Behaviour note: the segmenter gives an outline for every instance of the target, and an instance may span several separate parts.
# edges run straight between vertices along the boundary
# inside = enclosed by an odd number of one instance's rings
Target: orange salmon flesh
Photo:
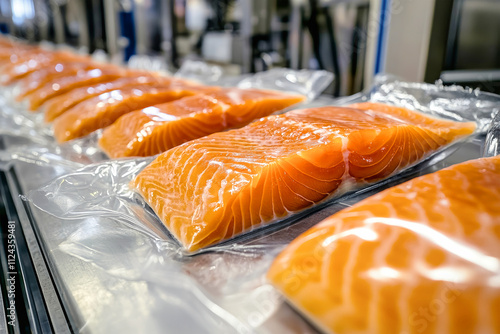
[[[411,334],[500,333],[500,156],[469,161],[412,180],[381,192],[333,215],[296,238],[275,260],[268,272],[268,279],[286,298],[292,305],[325,332],[338,334],[349,333],[406,333]]]
[[[282,219],[295,212],[303,210],[336,194],[339,187],[344,186],[352,187],[383,179],[416,162],[455,140],[471,134],[475,129],[475,124],[435,119],[411,110],[372,103],[363,103],[346,108],[340,107],[328,107],[291,111],[282,115],[266,117],[241,129],[218,133],[188,142],[167,151],[160,155],[131,182],[131,186],[141,194],[170,231],[188,251],[195,251],[231,238],[259,226]]]

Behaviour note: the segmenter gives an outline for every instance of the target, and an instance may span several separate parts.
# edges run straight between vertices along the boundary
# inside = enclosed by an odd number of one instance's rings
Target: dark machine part
[[[120,31],[120,35],[122,40],[128,42],[124,45],[124,61],[128,61],[136,52],[136,36],[135,27],[136,29],[134,10],[134,5],[132,1],[120,1],[119,11],[118,11]]]
[[[82,39],[81,45],[88,45],[89,54],[98,49],[102,50],[107,51],[107,41],[104,12],[104,5],[103,0],[92,0],[90,1],[83,1],[84,6],[85,10],[85,19],[86,24],[81,27],[82,34],[87,36],[86,40]]]
[[[445,84],[457,84],[495,93],[500,93],[500,41],[498,33],[500,26],[498,19],[500,12],[500,2],[493,0],[444,0],[436,1],[425,77],[425,81],[432,82],[439,79]]]
[[[2,308],[0,312],[0,333],[67,333],[74,332],[67,315],[61,306],[61,298],[56,289],[52,273],[50,272],[44,247],[40,244],[40,240],[28,204],[20,198],[20,187],[16,173],[12,167],[6,171],[0,171],[0,287]],[[0,150],[4,139],[0,136]]]
[[[310,68],[324,69],[335,73],[335,80],[325,92],[336,96],[353,94],[363,89],[364,66],[365,60],[369,5],[369,1],[329,1],[308,0],[307,2],[297,3],[292,7],[290,19],[290,34],[288,40],[288,66],[295,69]],[[335,15],[338,8],[353,14],[340,21],[336,20]],[[307,50],[311,49],[312,53]]]
[[[335,33],[335,29],[333,19],[330,12],[329,7],[325,7],[319,8],[319,4],[318,0],[309,0],[309,9],[310,13],[309,18],[307,21],[307,26],[311,35],[314,54],[320,69],[327,69],[323,60],[324,55],[321,54],[320,43],[320,31],[319,22],[320,18],[324,18],[324,25],[326,29],[329,45],[330,54],[328,55],[332,61],[332,67],[335,78],[333,85],[333,96],[338,97],[340,93],[340,87],[341,77]]]

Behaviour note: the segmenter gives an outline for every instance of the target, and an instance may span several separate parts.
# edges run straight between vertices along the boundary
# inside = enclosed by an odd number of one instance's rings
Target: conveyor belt
[[[19,196],[19,184],[14,169],[10,168],[6,171],[0,171],[0,244],[0,264],[1,268],[0,279],[2,310],[0,314],[0,333],[60,333],[71,332],[52,280],[52,276],[48,270],[46,259],[41,247],[32,222],[29,206]]]

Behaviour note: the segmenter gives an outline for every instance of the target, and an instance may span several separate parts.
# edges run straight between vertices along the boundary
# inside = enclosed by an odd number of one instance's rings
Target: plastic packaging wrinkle
[[[334,79],[334,75],[330,72],[319,70],[294,70],[283,68],[276,68],[264,72],[260,72],[253,75],[240,81],[237,86],[240,88],[254,88],[276,90],[305,95],[310,100],[314,99],[325,90]]]
[[[43,121],[43,113],[28,112],[25,105],[13,102],[12,94],[15,89],[8,87],[4,90],[0,90],[5,95],[0,99],[1,109],[0,117],[5,118],[6,122],[0,126],[0,133],[24,137],[32,144],[24,147],[25,149],[32,148],[36,149],[49,148],[52,152],[56,152],[66,159],[80,163],[91,163],[108,160],[107,156],[101,149],[98,144],[102,131],[94,132],[87,136],[60,144],[54,140],[52,127]],[[180,78],[201,80],[197,79],[205,78],[205,84],[232,86],[244,81],[245,85],[256,86],[265,78],[267,83],[265,88],[281,91],[291,92],[297,94],[302,94],[311,98],[318,96],[330,82],[332,77],[327,71],[310,71],[306,72],[293,70],[281,71],[272,70],[259,75],[253,75],[244,78],[238,77],[229,80],[216,76],[208,81],[205,71],[217,71],[211,68],[215,66],[197,62],[186,62],[185,68],[181,68],[176,75]],[[204,69],[201,73],[194,71],[200,66]],[[295,77],[301,78],[290,81],[286,81]],[[10,123],[16,125],[11,128]],[[285,80],[284,76],[290,78]],[[284,86],[283,82],[288,82]],[[195,70],[191,69],[194,65]]]
[[[500,200],[500,155],[467,161],[409,181],[383,191],[329,217],[295,239],[274,261],[268,273],[269,280],[288,300],[292,305],[325,332],[338,334],[355,332],[362,333],[412,332],[421,333],[457,333],[465,330],[474,333],[500,333],[498,318],[500,311],[500,212],[497,207]],[[425,317],[423,310],[433,317]]]
[[[55,180],[44,188],[31,193],[29,197],[35,205],[47,212],[61,218],[68,218],[93,216],[97,213],[112,215],[119,214],[127,219],[127,224],[153,236],[158,233],[157,238],[178,245],[174,238],[169,235],[166,229],[142,198],[128,188],[130,183],[141,171],[147,165],[141,159],[136,167],[133,160],[108,162],[89,166],[74,174],[70,174]],[[247,230],[236,238],[214,246],[206,247],[201,251],[211,251],[220,249],[264,235],[268,231],[289,225],[302,217],[327,206],[370,191],[384,185],[401,179],[407,175],[414,174],[427,167],[431,166],[444,159],[448,156],[463,143],[463,139],[444,146],[425,156],[420,160],[375,183],[361,183],[355,184],[347,183],[322,202],[310,208],[275,221],[271,224],[260,226],[255,226],[249,234]],[[417,97],[399,94],[400,102],[391,96],[391,100],[395,105],[404,104],[407,100],[418,101]],[[350,103],[369,100],[372,94],[377,94],[377,90],[372,90],[368,96],[361,95],[349,100]],[[456,115],[448,114],[448,118],[455,119]],[[475,110],[470,108],[469,112],[473,114]],[[104,204],[98,204],[105,197]],[[184,252],[179,245],[179,252]],[[481,110],[483,117],[487,114]]]
[[[485,142],[483,150],[483,156],[488,157],[500,155],[500,113],[497,113],[491,123],[490,127],[486,136]]]
[[[400,184],[416,176],[434,172],[457,162],[476,157],[482,146],[486,156],[498,153],[498,122],[491,123],[493,116],[499,117],[500,96],[453,86],[408,83],[390,76],[378,76],[373,86],[360,94],[335,100],[319,95],[333,79],[333,74],[323,71],[276,69],[250,76],[226,77],[222,68],[204,63],[188,61],[174,76],[225,87],[256,88],[303,94],[309,99],[299,107],[306,108],[368,102],[378,102],[403,107],[447,120],[476,122],[477,128],[473,134],[442,147],[415,163],[375,183],[350,184],[322,202],[312,207],[230,239],[194,252],[188,252],[171,233],[143,197],[130,187],[130,183],[156,158],[127,158],[110,161],[97,144],[102,131],[93,132],[88,136],[59,145],[53,140],[51,127],[45,125],[39,114],[30,113],[23,104],[13,103],[17,87],[0,88],[0,135],[18,137],[17,144],[0,150],[0,161],[27,166],[60,169],[65,171],[40,187],[27,191],[23,198],[32,209],[42,242],[47,248],[51,271],[62,280],[62,295],[68,296],[83,319],[77,331],[93,333],[163,333],[167,330],[176,333],[319,333],[316,328],[286,303],[284,296],[267,280],[266,275],[275,258],[297,237],[328,217],[386,188]],[[369,231],[362,229],[359,235],[367,240],[374,236],[371,232],[382,225],[434,236],[429,230],[394,221],[372,221]],[[129,64],[135,68],[160,65],[138,57]],[[394,271],[381,269],[367,273],[373,277],[393,277]],[[444,243],[443,247],[461,248],[464,244]],[[69,269],[60,267],[62,260],[68,260]],[[492,262],[486,258],[486,272]],[[446,271],[429,273],[447,275]]]
[[[371,101],[394,104],[416,110],[419,110],[434,116],[441,117],[458,121],[476,121],[478,128],[478,132],[485,133],[488,129],[491,123],[492,118],[500,111],[500,96],[495,94],[480,91],[453,85],[451,86],[445,86],[439,83],[433,84],[405,82],[391,75],[379,75],[375,78],[373,86],[366,92],[367,98]],[[336,103],[348,103],[349,98],[341,98]]]

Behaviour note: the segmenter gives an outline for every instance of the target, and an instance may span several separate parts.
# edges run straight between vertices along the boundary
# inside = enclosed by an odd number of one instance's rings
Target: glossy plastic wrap
[[[292,305],[326,333],[500,333],[500,174],[500,155],[463,162],[385,190],[331,216],[298,237],[274,261],[268,273],[269,280],[287,299]]]
[[[187,257],[155,215],[145,204],[143,199],[128,188],[128,184],[152,159],[123,160],[87,166],[75,172],[59,177],[46,186],[29,194],[26,198],[43,210],[34,208],[34,215],[43,219],[40,225],[44,242],[50,250],[51,262],[65,289],[64,294],[71,297],[68,307],[77,309],[83,319],[74,325],[77,330],[84,329],[90,333],[133,332],[163,333],[166,327],[174,332],[301,333],[317,333],[315,329],[285,303],[280,295],[266,280],[266,272],[277,254],[299,235],[325,218],[384,188],[395,185],[417,175],[429,173],[458,162],[479,157],[484,142],[481,136],[460,144],[458,150],[449,156],[449,148],[425,163],[363,191],[339,198],[334,202],[297,217],[294,224],[289,221],[210,249],[211,251]],[[360,96],[357,101],[367,100],[367,96]]]
[[[53,132],[52,127],[47,125],[42,119],[42,115],[28,112],[25,105],[12,103],[12,88],[8,87],[4,91],[4,97],[1,101],[3,106],[1,116],[7,120],[6,125],[15,121],[16,125],[14,133],[11,127],[0,126],[0,132],[2,133],[20,136],[25,136],[28,141],[34,142],[31,148],[39,150],[47,150],[51,153],[61,154],[63,158],[80,163],[86,163],[107,160],[106,155],[99,149],[98,142],[101,132],[93,133],[89,136],[59,144],[52,140],[51,136]],[[286,91],[296,95],[303,93],[311,98],[319,95],[322,90],[332,81],[332,74],[324,71],[310,71],[306,74],[305,72],[288,70],[286,74],[281,71],[271,71],[261,74],[257,80],[261,81],[264,76],[268,82],[268,88],[272,88],[277,91],[283,91],[283,82],[287,80]],[[73,118],[81,118],[83,113],[79,110],[73,110],[72,114],[67,113],[57,119],[55,126],[56,134],[60,140],[68,140],[67,135],[77,135],[82,131],[90,131],[90,129],[81,125],[82,129],[66,129],[68,124],[74,123]],[[87,100],[77,105],[93,114],[88,116],[89,122],[77,122],[91,125],[103,123],[102,119],[96,121],[97,117],[94,113],[94,108],[85,108],[92,106],[93,100]],[[254,108],[248,113],[243,113],[242,117],[235,117],[242,125],[248,122],[245,118],[251,117],[254,109],[258,112],[267,110],[263,108]],[[289,103],[280,107],[279,100],[270,100],[270,111],[282,109],[291,103]],[[216,124],[217,128],[211,129],[209,133],[224,130],[219,126],[225,124]],[[239,78],[230,83],[235,86],[243,79]],[[252,82],[253,75],[244,80],[245,82]],[[229,84],[224,79],[221,84]],[[259,112],[254,116],[259,118]],[[166,93],[172,92],[168,88]],[[41,146],[37,143],[45,143]],[[115,95],[109,98],[114,99]]]
[[[19,101],[16,99],[25,88],[28,77],[7,86],[0,87],[0,135],[14,136],[19,138],[18,142],[23,144],[22,146],[38,145],[49,146],[54,143],[52,128],[44,122],[43,114],[28,111],[29,105],[27,100]],[[105,65],[105,60],[97,51],[91,58],[96,66],[100,64]],[[75,55],[71,57],[82,57],[83,53],[79,54],[74,50],[64,47],[60,47],[59,50],[65,50],[66,53]],[[44,52],[51,53],[57,51],[53,45],[45,45],[39,48]],[[8,69],[13,65],[6,64],[1,65]],[[55,63],[51,65],[58,67]],[[38,73],[33,73],[34,76]]]
[[[270,282],[283,294],[290,304],[325,333],[385,333],[389,332],[420,333],[500,333],[500,217],[500,153],[498,149],[500,113],[491,122],[484,145],[484,157],[463,162],[390,188],[357,203],[329,217],[301,235],[285,248],[273,262],[267,275]]]
[[[361,94],[367,99],[371,101],[398,105],[412,109],[421,111],[437,117],[441,117],[458,121],[475,121],[478,126],[478,132],[485,133],[490,128],[491,119],[500,111],[499,96],[494,94],[454,85],[450,86],[443,86],[439,81],[435,84],[405,82],[400,80],[396,77],[389,75],[380,75],[375,78],[373,87],[368,92]],[[356,95],[355,96],[338,99],[336,103],[345,104],[349,103],[352,99],[356,100],[361,96]]]
[[[327,127],[323,130],[313,132],[319,134],[321,138],[315,139],[309,135],[308,140],[303,142],[297,142],[285,140],[283,143],[279,142],[279,154],[289,155],[288,151],[292,151],[309,149],[309,141],[320,143],[319,148],[314,148],[316,144],[311,144],[315,151],[310,151],[313,153],[301,153],[297,156],[307,159],[315,159],[320,156],[322,162],[315,163],[315,167],[309,172],[304,170],[307,166],[300,167],[302,172],[309,173],[317,173],[314,168],[321,168],[321,173],[331,173],[323,175],[321,180],[326,183],[323,185],[320,184],[322,196],[306,201],[303,204],[294,198],[298,196],[302,198],[310,196],[308,192],[300,193],[297,196],[292,194],[282,199],[283,204],[287,210],[282,213],[272,213],[270,219],[264,217],[261,211],[260,215],[261,219],[251,223],[250,228],[245,228],[226,237],[214,237],[214,241],[207,243],[202,242],[198,243],[190,243],[187,239],[192,238],[197,238],[196,234],[191,235],[185,240],[183,235],[178,231],[167,223],[160,204],[162,203],[156,199],[166,196],[177,198],[183,198],[184,194],[175,192],[184,187],[190,187],[194,182],[182,181],[183,175],[169,175],[176,172],[174,168],[168,169],[168,160],[157,162],[158,161],[164,159],[164,155],[160,155],[155,161],[144,173],[140,173],[145,166],[142,162],[138,168],[133,163],[137,160],[109,162],[104,164],[92,165],[79,171],[79,172],[73,175],[69,175],[55,181],[51,184],[37,192],[32,194],[33,202],[38,205],[44,210],[59,217],[68,218],[76,216],[87,215],[91,216],[95,214],[94,210],[103,210],[98,212],[104,215],[107,213],[112,216],[123,210],[123,214],[129,214],[128,220],[137,226],[152,226],[157,225],[157,230],[162,230],[166,233],[168,233],[166,229],[154,214],[145,216],[141,215],[137,216],[133,214],[145,210],[149,212],[149,207],[129,186],[133,180],[134,185],[138,191],[144,195],[146,200],[170,229],[175,237],[173,238],[162,235],[161,239],[170,240],[170,238],[175,245],[179,239],[183,247],[178,246],[180,252],[186,251],[195,252],[201,249],[206,250],[211,250],[214,246],[218,248],[218,244],[225,241],[230,245],[234,243],[234,237],[247,238],[254,234],[259,233],[260,228],[264,230],[278,228],[286,225],[298,219],[312,210],[313,211],[328,204],[342,196],[354,196],[367,190],[398,178],[406,171],[413,172],[417,171],[427,165],[431,165],[436,162],[443,159],[448,155],[473,131],[470,124],[466,123],[445,123],[448,121],[438,121],[430,120],[420,114],[415,114],[404,109],[394,108],[389,108],[390,117],[395,117],[400,119],[409,112],[408,119],[416,118],[421,122],[430,122],[438,129],[436,133],[440,133],[441,139],[434,134],[430,135],[432,140],[441,143],[434,146],[421,146],[409,149],[407,154],[405,148],[400,153],[399,148],[396,152],[391,148],[383,148],[386,146],[381,146],[381,152],[387,151],[391,155],[399,153],[399,159],[408,154],[409,155],[395,165],[391,167],[392,162],[384,165],[385,160],[381,160],[382,169],[375,175],[372,167],[362,168],[363,160],[359,163],[353,162],[349,162],[350,165],[349,170],[350,175],[347,179],[343,176],[346,171],[342,168],[338,170],[337,165],[340,166],[337,158],[343,160],[343,152],[340,146],[345,146],[339,141],[338,145],[332,142],[332,148],[339,146],[339,154],[324,155],[321,151],[326,139],[321,136],[328,135]],[[345,115],[343,109],[327,109],[327,113],[333,113],[338,116],[334,117],[330,115],[336,122],[338,117],[345,117],[357,119],[359,112],[359,117],[368,117],[369,121],[362,119],[359,121],[367,124],[368,128],[379,121],[384,129],[388,125],[384,122],[392,122],[390,118],[372,119],[376,113],[370,109],[380,107],[380,105],[366,104],[357,104],[355,108],[368,108],[368,116],[366,116],[361,110],[356,113],[352,111]],[[266,127],[268,122],[277,122],[282,119],[289,124],[293,119],[292,117],[302,117],[301,111],[294,111],[275,118],[266,119],[253,124],[253,125],[233,133],[229,132],[224,133],[211,137],[207,137],[206,141],[213,143],[217,138],[226,136],[233,137],[243,130],[242,138],[248,138],[252,137],[251,133],[253,128],[259,128],[262,124]],[[167,184],[161,184],[159,187],[155,184],[159,182],[164,178],[168,179],[169,177],[174,180],[179,179],[182,186],[178,189],[172,187],[172,194],[165,194],[161,191],[168,189]],[[204,169],[204,163],[212,164],[215,161],[219,161],[218,156],[211,157],[213,154],[200,152],[212,158],[208,162],[207,158],[200,160],[195,156],[186,160],[198,161],[194,167]],[[403,138],[401,139],[389,139],[387,146],[395,140],[402,140],[411,134],[403,132],[395,138]],[[193,203],[196,203],[196,189],[189,189],[182,190],[191,194]],[[117,207],[109,206],[107,202],[102,202],[103,195],[113,201],[113,203],[119,204]],[[202,145],[196,141],[191,144],[181,146],[179,150],[188,150],[191,146]],[[369,99],[369,96],[359,96],[355,99],[350,99],[349,102],[362,101]],[[174,156],[172,161],[177,161],[175,150],[172,150],[165,154]],[[302,184],[303,180],[294,180],[299,190],[303,188]],[[211,181],[205,186],[201,187],[203,191],[200,198],[204,199],[204,189],[210,187]],[[258,192],[261,186],[257,184],[248,189]],[[451,99],[450,104],[449,112],[455,115],[452,119],[457,116],[452,111],[454,101]],[[247,152],[259,154],[260,148],[256,147]],[[198,172],[189,173],[191,166],[183,171],[193,175],[203,175]],[[234,185],[229,185],[233,190],[231,194],[235,193],[238,194],[238,188]],[[341,173],[332,181],[323,181],[330,179],[332,173],[336,174]],[[351,145],[353,152],[357,152],[355,148],[355,141],[353,136]],[[94,198],[96,202],[86,202],[88,198],[87,193]],[[196,225],[199,231],[203,231],[205,222],[202,224]],[[291,134],[295,137],[300,129],[292,129]],[[329,160],[332,160],[333,169],[325,165]],[[316,187],[319,181],[315,181],[309,185],[309,187]],[[230,155],[223,152],[223,159],[230,159]],[[67,207],[67,203],[77,203],[76,207]],[[416,97],[406,96],[404,100],[412,99],[416,102]],[[289,200],[292,200],[293,208],[286,206]],[[451,128],[450,133],[443,132],[447,126]],[[291,158],[289,164],[294,164],[294,156],[292,153]],[[237,179],[241,184],[245,176],[243,175]],[[424,131],[417,136],[429,136]],[[196,204],[196,210],[200,210],[204,204],[199,204],[200,208]],[[183,217],[181,211],[177,211],[177,217]],[[158,166],[167,170],[155,170]],[[376,90],[372,90],[370,94],[377,94]],[[488,114],[482,109],[477,112]],[[81,184],[82,189],[76,190],[79,184]],[[273,157],[274,153],[268,155],[268,159]],[[149,181],[149,174],[155,176]],[[197,211],[196,215],[203,217],[201,213]],[[282,176],[282,181],[286,183],[286,178]],[[383,140],[382,144],[372,144],[375,145],[382,145],[387,139]],[[92,187],[84,188],[90,184],[94,185]],[[156,194],[156,188],[162,189]],[[339,130],[335,127],[334,130],[337,134]],[[307,145],[303,148],[296,145]],[[219,150],[215,150],[215,154],[219,154]],[[237,160],[245,164],[247,163],[242,160]],[[341,122],[347,122],[351,122],[347,119]],[[215,190],[221,196],[221,191]],[[388,82],[387,85],[392,85],[392,82]],[[222,142],[231,142],[223,139]],[[154,193],[157,198],[151,197]],[[173,202],[169,205],[178,205]],[[472,114],[476,111],[469,110]],[[219,205],[225,205],[222,201]],[[207,216],[205,219],[213,219]],[[388,108],[382,106],[383,110]],[[121,174],[125,177],[121,179]],[[152,181],[152,185],[147,184]],[[152,187],[148,191],[148,186]],[[151,163],[152,159],[147,160]],[[385,87],[383,84],[379,87]],[[370,154],[368,158],[372,159]],[[379,159],[374,156],[373,159]],[[276,199],[270,199],[272,202]],[[217,215],[217,212],[211,215]],[[484,121],[480,118],[480,122]],[[355,167],[360,163],[359,167]],[[241,168],[237,166],[233,168]],[[311,206],[311,202],[315,203]],[[281,125],[278,124],[281,130]],[[247,210],[242,207],[242,210]]]

